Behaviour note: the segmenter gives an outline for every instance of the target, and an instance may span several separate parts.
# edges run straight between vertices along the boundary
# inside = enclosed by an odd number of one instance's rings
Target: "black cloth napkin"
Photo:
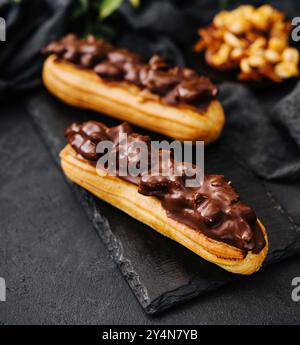
[[[42,63],[42,57],[40,53],[40,49],[52,40],[60,36],[64,31],[64,27],[66,15],[71,2],[70,0],[22,0],[18,2],[10,0],[0,0],[0,16],[6,20],[6,42],[0,42],[0,98],[10,93],[14,93],[24,91],[32,88],[40,83],[39,75]]]
[[[226,110],[227,124],[223,135],[230,146],[245,159],[254,172],[263,178],[300,181],[300,118],[300,84],[296,82],[288,82],[276,87],[263,87],[257,90],[241,84],[223,81],[220,85],[220,97]],[[140,8],[134,9],[127,1],[117,12],[119,32],[116,38],[116,43],[139,52],[147,57],[154,53],[160,53],[173,62],[182,65],[193,65],[194,61],[191,57],[191,49],[197,38],[197,29],[209,23],[215,14],[226,6],[232,8],[242,3],[262,4],[269,1],[197,0],[158,0],[142,1]],[[19,5],[7,0],[0,0],[0,16],[7,20],[7,42],[0,42],[1,51],[0,58],[0,97],[8,93],[30,89],[39,83],[42,58],[39,53],[40,49],[53,39],[60,36],[66,29],[66,24],[72,0],[22,0]],[[286,12],[289,17],[300,16],[300,2],[296,0],[276,1],[268,2]]]
[[[270,180],[280,180],[284,179],[297,181],[300,177],[300,81],[288,93],[283,87],[279,87],[279,90],[274,90],[273,95],[266,94],[262,89],[258,93],[244,86],[231,83],[224,83],[221,87],[221,99],[227,115],[227,127],[224,133],[227,143],[233,147],[247,162],[257,175]],[[263,103],[268,102],[267,106]]]

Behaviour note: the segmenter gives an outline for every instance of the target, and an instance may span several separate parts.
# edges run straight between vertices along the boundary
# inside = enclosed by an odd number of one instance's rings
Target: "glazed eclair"
[[[223,128],[225,119],[222,106],[216,98],[218,88],[207,78],[199,75],[193,70],[187,68],[171,67],[160,57],[155,54],[147,63],[138,55],[123,49],[116,48],[90,35],[85,41],[71,34],[65,37],[48,45],[42,52],[48,55],[43,68],[43,80],[49,91],[66,103],[78,107],[90,109],[97,111],[182,141],[187,140],[195,141],[202,140],[206,143],[210,143],[218,138]]]
[[[67,128],[65,133],[68,143],[66,147],[60,152],[61,166],[66,176],[74,182],[92,193],[96,196],[125,212],[129,215],[189,249],[204,259],[213,263],[232,273],[243,274],[252,274],[260,268],[266,256],[268,249],[268,241],[266,231],[252,209],[241,202],[237,193],[230,183],[226,181],[223,175],[204,175],[201,185],[194,187],[186,186],[186,175],[185,164],[174,160],[171,155],[167,163],[168,167],[177,168],[181,173],[177,175],[173,174],[171,168],[169,176],[161,175],[161,160],[157,164],[159,174],[145,174],[150,170],[148,165],[144,172],[134,176],[120,173],[120,164],[115,167],[115,174],[111,174],[105,166],[97,163],[102,156],[96,149],[97,145],[105,140],[111,141],[113,145],[112,153],[123,156],[123,162],[137,162],[139,155],[135,143],[145,143],[150,150],[152,145],[148,136],[144,136],[134,133],[129,125],[125,123],[121,125],[109,128],[98,122],[90,121],[82,124],[74,124]],[[123,152],[118,135],[126,133],[128,140],[127,145]]]

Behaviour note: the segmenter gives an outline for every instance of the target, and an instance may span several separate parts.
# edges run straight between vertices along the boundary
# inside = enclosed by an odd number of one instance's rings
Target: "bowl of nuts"
[[[291,22],[286,17],[284,13],[268,5],[263,5],[257,8],[251,5],[242,5],[231,11],[222,11],[217,14],[210,25],[204,28],[199,29],[199,39],[194,47],[194,51],[201,54],[201,61],[207,65],[205,72],[209,74],[212,78],[222,80],[237,80],[249,83],[262,84],[268,83],[277,84],[289,79],[299,77],[299,51],[297,47],[292,45],[290,38],[291,28],[292,30]]]

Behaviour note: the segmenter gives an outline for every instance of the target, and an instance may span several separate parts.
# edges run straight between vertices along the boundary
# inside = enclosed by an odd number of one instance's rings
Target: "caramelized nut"
[[[260,37],[256,39],[250,46],[250,52],[254,52],[261,49],[265,47],[267,43],[266,39],[264,37]]]
[[[275,12],[275,11],[270,5],[266,4],[264,5],[263,5],[258,8],[257,7],[257,12],[262,16],[265,18],[269,18],[273,16]]]
[[[258,10],[255,10],[251,17],[251,22],[255,28],[262,31],[266,31],[268,29],[269,25],[269,23],[265,16],[258,12]]]
[[[251,26],[250,22],[240,17],[236,18],[232,21],[232,22],[227,25],[228,30],[232,33],[238,35],[242,34],[250,30]]]
[[[286,20],[284,13],[267,4],[256,8],[251,5],[242,5],[231,11],[223,11],[216,15],[213,21],[213,24],[199,31],[200,38],[199,42],[195,45],[195,49],[200,50],[205,50],[205,57],[208,63],[213,65],[217,68],[231,70],[239,66],[241,71],[237,77],[241,80],[253,80],[258,81],[264,79],[268,79],[275,82],[280,82],[283,78],[287,78],[299,75],[298,66],[300,59],[300,52],[294,48],[289,47],[289,36],[291,29],[291,25],[290,21]]]
[[[287,48],[283,51],[282,56],[283,61],[293,63],[291,64],[298,65],[299,63],[299,53],[297,49],[295,48]]]
[[[270,49],[266,49],[264,53],[265,58],[268,62],[275,63],[279,62],[281,59],[281,57],[279,53],[275,50]]]
[[[258,67],[263,66],[266,62],[263,56],[259,55],[253,55],[248,58],[248,62],[251,67]]]
[[[240,67],[242,71],[243,72],[249,74],[247,73],[251,73],[252,70],[249,63],[248,59],[245,58],[241,60]]]
[[[245,19],[250,20],[253,13],[255,9],[252,5],[242,5],[238,7],[240,8],[239,9],[241,14]]]
[[[232,47],[237,48],[243,47],[243,41],[242,41],[239,39],[233,34],[227,31],[224,34],[224,40],[228,45]]]
[[[225,26],[228,21],[229,13],[228,11],[221,11],[215,16],[213,20],[213,24],[218,28]]]
[[[217,53],[213,55],[212,59],[212,63],[215,65],[219,65],[218,66],[223,64],[228,60],[230,52],[231,52],[231,48],[226,44],[222,44],[220,48]]]
[[[286,43],[285,41],[281,39],[276,37],[272,37],[269,41],[268,46],[269,48],[278,52],[282,52],[286,47]]]
[[[299,74],[299,70],[297,66],[292,64],[288,62],[280,62],[282,63],[278,63],[275,67],[275,72],[280,78],[284,79],[298,76]]]
[[[234,48],[231,52],[230,57],[234,60],[238,60],[242,58],[243,54],[243,49],[241,48]]]

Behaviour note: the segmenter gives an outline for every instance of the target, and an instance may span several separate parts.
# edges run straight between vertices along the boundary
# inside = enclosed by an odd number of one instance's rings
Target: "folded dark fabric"
[[[190,0],[183,1],[177,0],[154,0],[150,1],[142,1],[142,6],[136,10],[126,3],[119,9],[125,23],[126,29],[121,32],[120,42],[139,52],[147,56],[157,53],[162,55],[175,64],[184,65],[187,63],[187,58],[197,38],[197,31],[199,27],[207,25],[217,11],[221,9],[220,4],[221,2],[217,0],[204,0],[200,1]]]
[[[272,97],[268,99],[262,89],[258,95],[248,87],[234,83],[223,83],[220,88],[220,96],[227,115],[227,122],[224,137],[227,143],[244,158],[257,175],[267,179],[300,179],[300,82],[298,82],[291,92],[283,93],[283,97],[277,97],[276,91]],[[267,105],[261,104],[267,101]]]
[[[52,40],[60,36],[63,32],[66,14],[72,0],[45,0],[41,1],[31,0],[23,0],[19,2],[15,2],[10,0],[0,0],[0,17],[4,18],[6,22],[6,42],[0,42],[1,55],[0,53],[0,97],[12,92],[16,92],[28,89],[36,85],[40,82],[39,74],[42,62],[42,58],[40,55],[40,49]]]

